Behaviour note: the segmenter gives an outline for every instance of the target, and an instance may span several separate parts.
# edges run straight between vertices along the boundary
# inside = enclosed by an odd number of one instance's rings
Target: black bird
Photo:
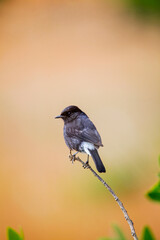
[[[103,146],[100,135],[99,134],[96,128],[92,122],[85,113],[76,106],[71,105],[65,108],[57,118],[62,118],[64,122],[64,127],[63,132],[65,141],[67,146],[69,147],[70,151],[75,150],[78,152],[83,152],[88,154],[88,158],[86,163],[88,163],[89,158],[89,154],[93,159],[97,169],[100,172],[106,172],[105,168],[101,160],[97,150],[100,146]]]

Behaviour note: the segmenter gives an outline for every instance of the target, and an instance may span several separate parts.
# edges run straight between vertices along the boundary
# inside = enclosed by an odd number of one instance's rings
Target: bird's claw
[[[72,160],[72,165],[76,159],[76,154],[79,152],[76,152],[76,153],[72,155],[71,151],[69,156],[70,160],[71,162]]]
[[[89,168],[88,160],[85,164],[84,162],[82,166],[84,169]]]
[[[69,156],[71,162],[72,160],[72,165],[74,163],[75,159],[76,156],[71,154]]]
[[[77,156],[78,150],[76,153],[72,154],[72,150],[70,150],[70,154],[69,157],[71,162],[72,160],[72,165],[76,159],[76,154]]]

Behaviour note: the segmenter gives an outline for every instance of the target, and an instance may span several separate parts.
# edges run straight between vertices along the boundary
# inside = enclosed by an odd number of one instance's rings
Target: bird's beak
[[[59,115],[55,117],[55,119],[62,118],[62,117],[63,116]]]

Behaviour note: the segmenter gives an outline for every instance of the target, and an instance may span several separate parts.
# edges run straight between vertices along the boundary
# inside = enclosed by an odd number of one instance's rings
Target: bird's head
[[[68,122],[73,120],[81,113],[83,112],[76,106],[71,105],[71,106],[66,107],[61,113],[59,116],[55,117],[56,119],[60,118],[64,120],[64,122]]]

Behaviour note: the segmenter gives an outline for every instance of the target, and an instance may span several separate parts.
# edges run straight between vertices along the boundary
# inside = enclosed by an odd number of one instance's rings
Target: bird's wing
[[[101,138],[93,123],[91,122],[89,118],[88,118],[81,122],[81,127],[71,126],[66,129],[67,130],[66,132],[68,137],[74,137],[80,139],[82,141],[93,143],[95,145],[99,147],[99,146],[103,146],[102,141],[101,143]]]

